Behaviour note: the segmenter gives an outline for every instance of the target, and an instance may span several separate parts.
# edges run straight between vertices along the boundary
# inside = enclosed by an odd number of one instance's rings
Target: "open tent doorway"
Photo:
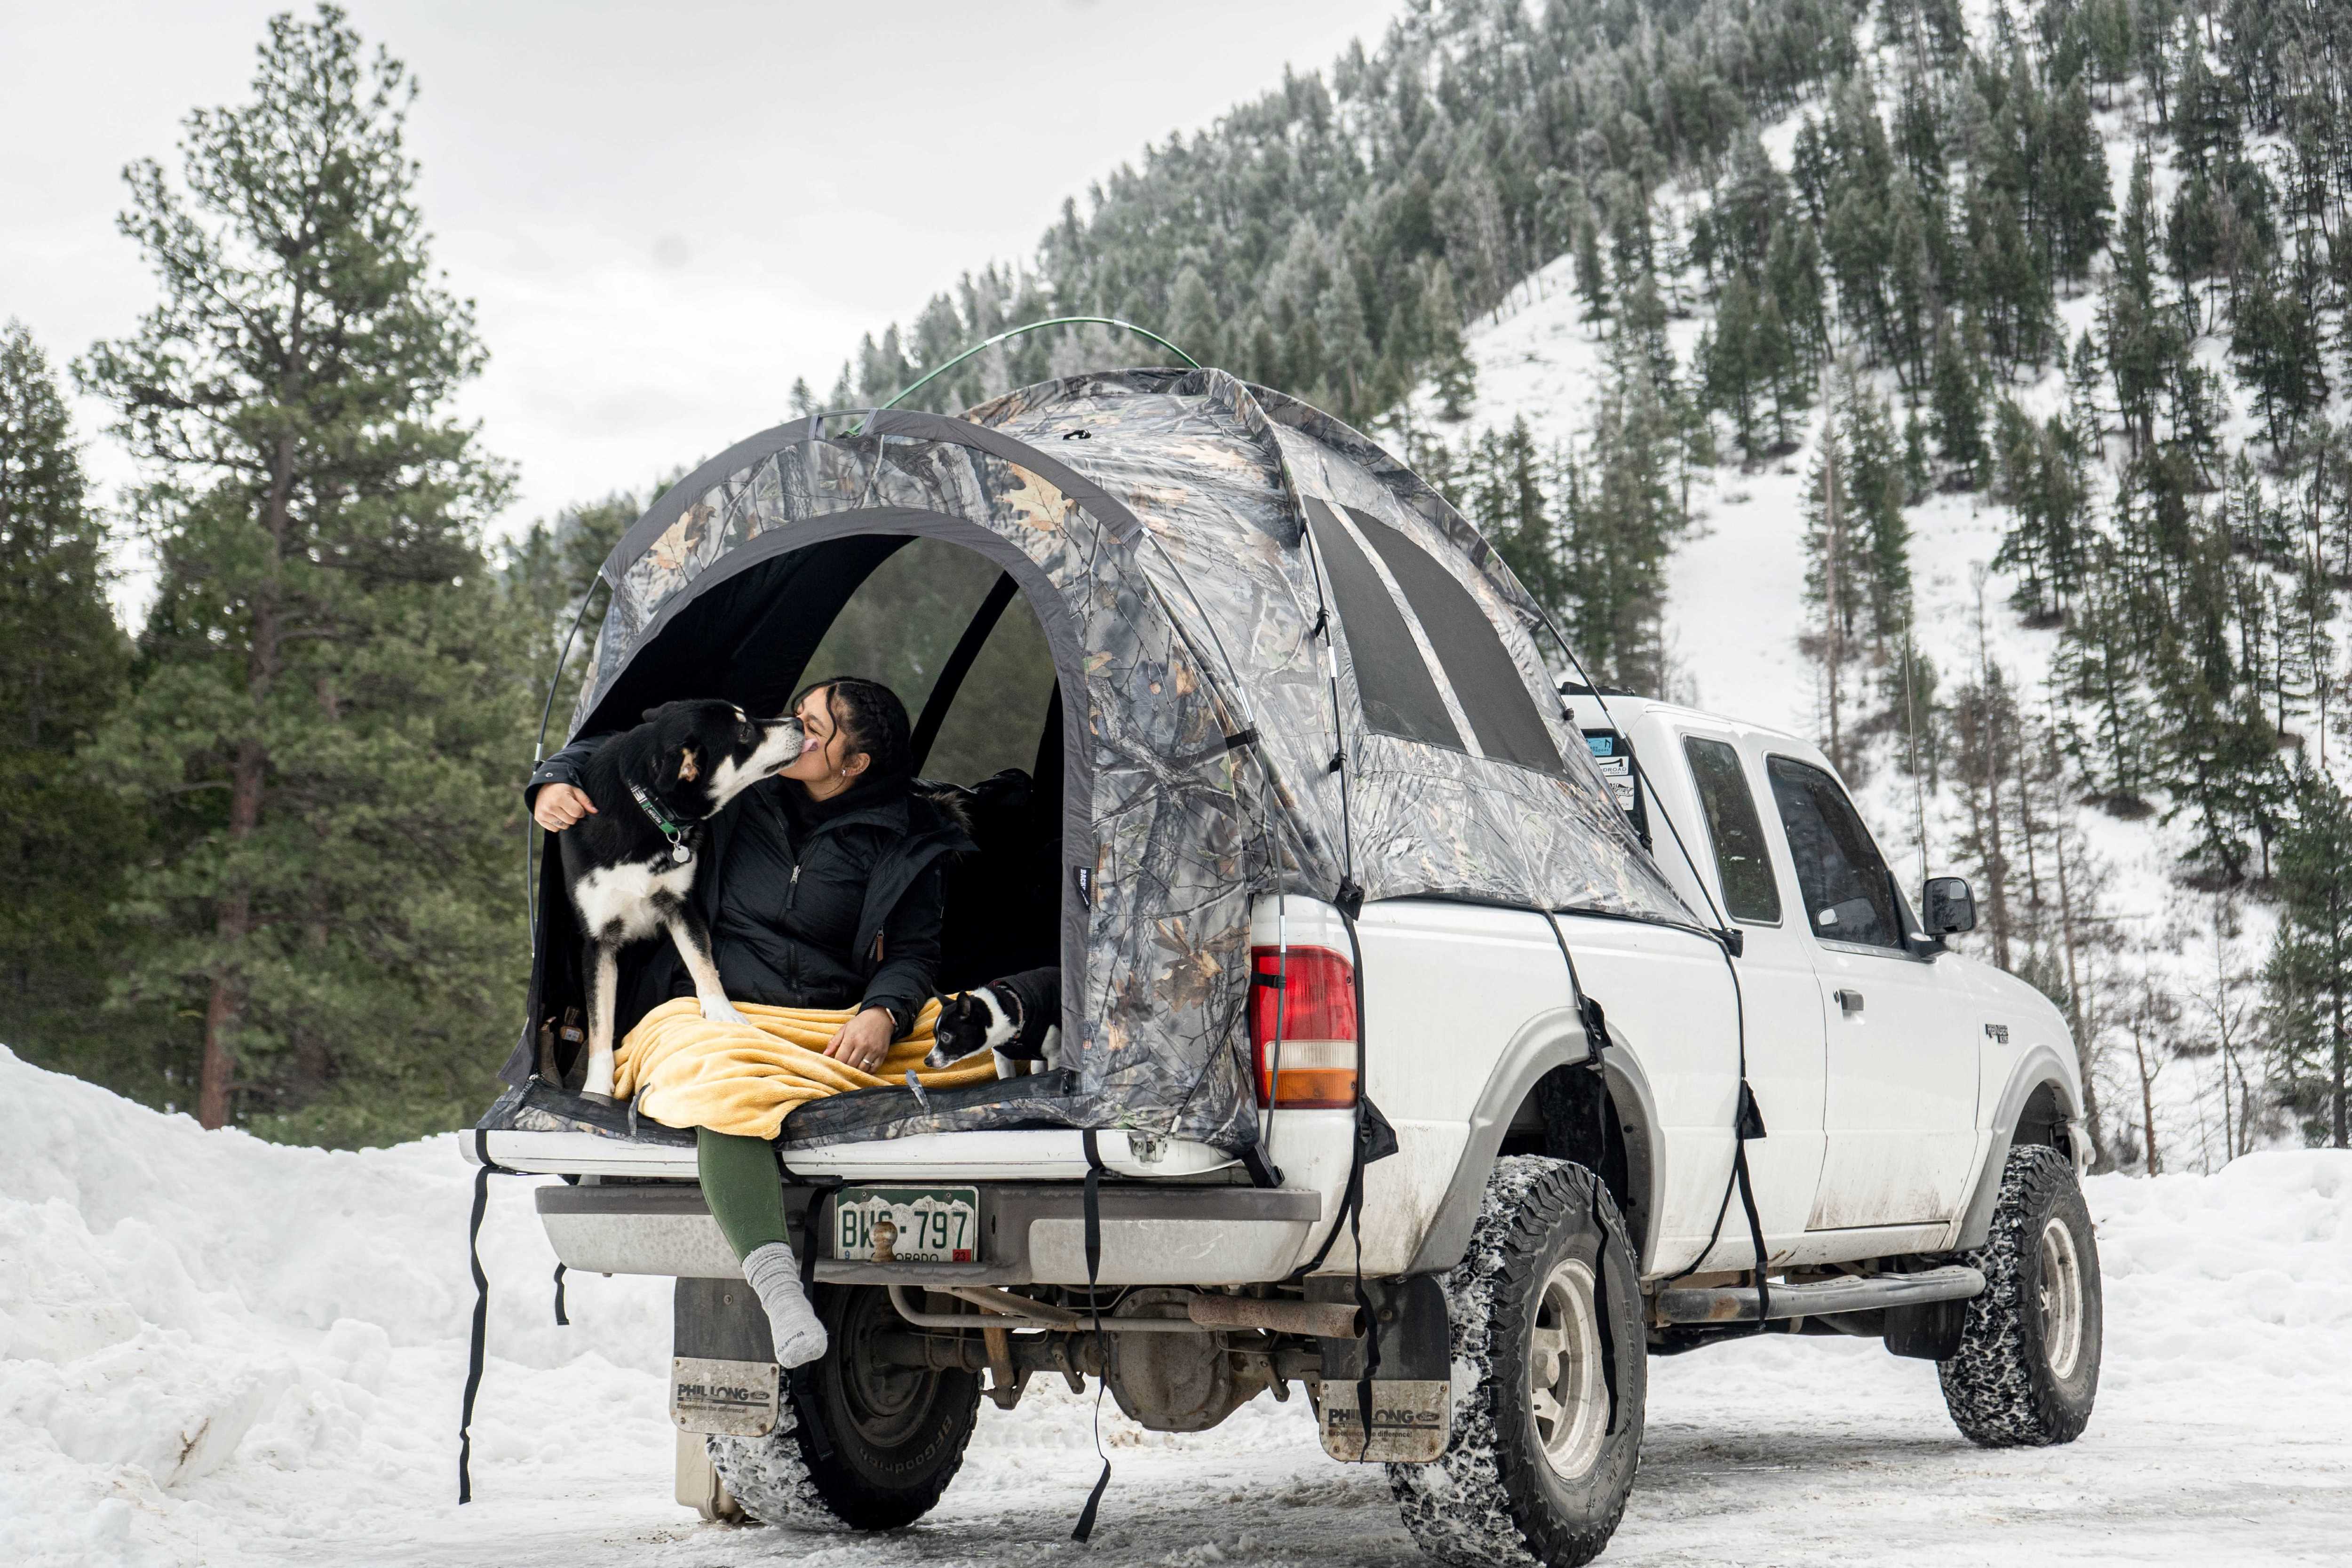
[[[962,519],[892,509],[838,514],[787,548],[781,533],[753,542],[658,615],[574,733],[575,742],[628,728],[645,709],[682,697],[721,697],[761,715],[783,712],[801,686],[833,676],[860,675],[888,684],[907,707],[914,732],[915,772],[926,794],[962,819],[978,848],[949,866],[938,987],[952,993],[1028,969],[1066,964],[1068,942],[1082,940],[1084,910],[1064,908],[1064,813],[1087,793],[1069,788],[1057,644],[1042,616],[1060,613],[1060,596],[1017,552]],[[532,1015],[543,1021],[585,1012],[585,982],[576,926],[555,856],[541,861]],[[559,1083],[574,1070],[562,1034],[544,1026],[509,1060],[510,1080],[531,1072]],[[631,978],[646,952],[625,952],[618,1027],[625,1032],[659,998]]]
[[[975,551],[936,538],[913,538],[885,558],[852,593],[808,659],[801,682],[849,673],[880,680],[898,693],[914,725],[914,772],[930,784],[956,786],[952,795],[980,848],[950,870],[940,984],[943,991],[960,991],[1015,972],[1059,963],[1063,718],[1051,645],[1012,575]]]

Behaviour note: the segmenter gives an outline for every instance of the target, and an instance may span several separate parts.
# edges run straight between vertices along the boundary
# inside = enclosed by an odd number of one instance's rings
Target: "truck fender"
[[[1987,1238],[2011,1149],[2020,1142],[2046,1142],[2061,1148],[2081,1168],[2086,1143],[2082,1129],[2082,1110],[2064,1062],[2051,1047],[2036,1045],[2013,1069],[1991,1122],[1991,1135],[1952,1249],[1965,1251],[1982,1246]],[[2021,1137],[2021,1123],[2036,1097],[2045,1093],[2053,1125],[2026,1130]]]
[[[1517,1114],[1547,1074],[1560,1068],[1580,1068],[1588,1053],[1582,1025],[1572,1010],[1562,1008],[1538,1016],[1508,1045],[1490,1075],[1470,1116],[1468,1135],[1452,1179],[1407,1272],[1416,1274],[1451,1269],[1465,1254],[1501,1144]],[[1640,1065],[1621,1032],[1612,1024],[1609,1047],[1603,1052],[1603,1078],[1624,1144],[1629,1185],[1641,1201],[1641,1223],[1629,1239],[1645,1268],[1661,1199],[1654,1135],[1657,1121],[1654,1099]]]

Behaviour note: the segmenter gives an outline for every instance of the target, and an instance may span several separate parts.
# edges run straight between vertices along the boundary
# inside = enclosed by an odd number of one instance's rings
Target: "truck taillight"
[[[1254,947],[1249,1020],[1259,1104],[1263,1107],[1342,1109],[1353,1106],[1357,1097],[1358,1016],[1352,967],[1343,956],[1324,948],[1292,946],[1287,949]]]

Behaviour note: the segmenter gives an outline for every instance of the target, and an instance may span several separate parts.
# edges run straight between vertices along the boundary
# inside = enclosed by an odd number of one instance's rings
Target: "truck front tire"
[[[2011,1149],[1987,1242],[1967,1258],[1986,1276],[1986,1290],[1969,1302],[1958,1354],[1937,1364],[1948,1409],[1963,1435],[1985,1447],[2046,1446],[2071,1442],[2084,1429],[2095,1402],[2103,1345],[2103,1301],[2095,1236],[2068,1156],[2043,1144]]]
[[[708,1452],[727,1490],[751,1519],[763,1523],[883,1531],[908,1525],[933,1508],[959,1468],[971,1433],[981,1390],[977,1375],[960,1370],[919,1370],[890,1364],[875,1352],[873,1340],[903,1327],[880,1287],[817,1286],[814,1302],[831,1339],[828,1353],[801,1376],[788,1372],[778,1426],[763,1437],[711,1436]]]
[[[1451,1437],[1444,1457],[1429,1465],[1391,1465],[1390,1479],[1406,1527],[1424,1552],[1462,1568],[1571,1568],[1603,1550],[1622,1517],[1638,1467],[1646,1392],[1646,1352],[1636,1267],[1617,1207],[1596,1176],[1583,1167],[1534,1155],[1497,1160],[1467,1250],[1445,1280],[1454,1375]]]

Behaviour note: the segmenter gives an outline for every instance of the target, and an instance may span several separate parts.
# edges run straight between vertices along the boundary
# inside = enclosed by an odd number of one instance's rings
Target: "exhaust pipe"
[[[1199,1294],[1187,1302],[1188,1318],[1194,1323],[1213,1328],[1247,1330],[1351,1340],[1362,1337],[1363,1328],[1360,1308],[1343,1303]]]
[[[1042,1329],[1087,1333],[1100,1330],[1111,1332],[1199,1333],[1215,1330],[1254,1331],[1346,1340],[1362,1337],[1360,1310],[1351,1304],[1200,1294],[1189,1299],[1185,1319],[1141,1316],[1094,1318],[1056,1306],[989,1288],[950,1287],[944,1292],[984,1309],[983,1313],[937,1313],[925,1310],[910,1287],[890,1286],[889,1298],[900,1319],[917,1327],[963,1331],[996,1327],[1027,1330]]]

